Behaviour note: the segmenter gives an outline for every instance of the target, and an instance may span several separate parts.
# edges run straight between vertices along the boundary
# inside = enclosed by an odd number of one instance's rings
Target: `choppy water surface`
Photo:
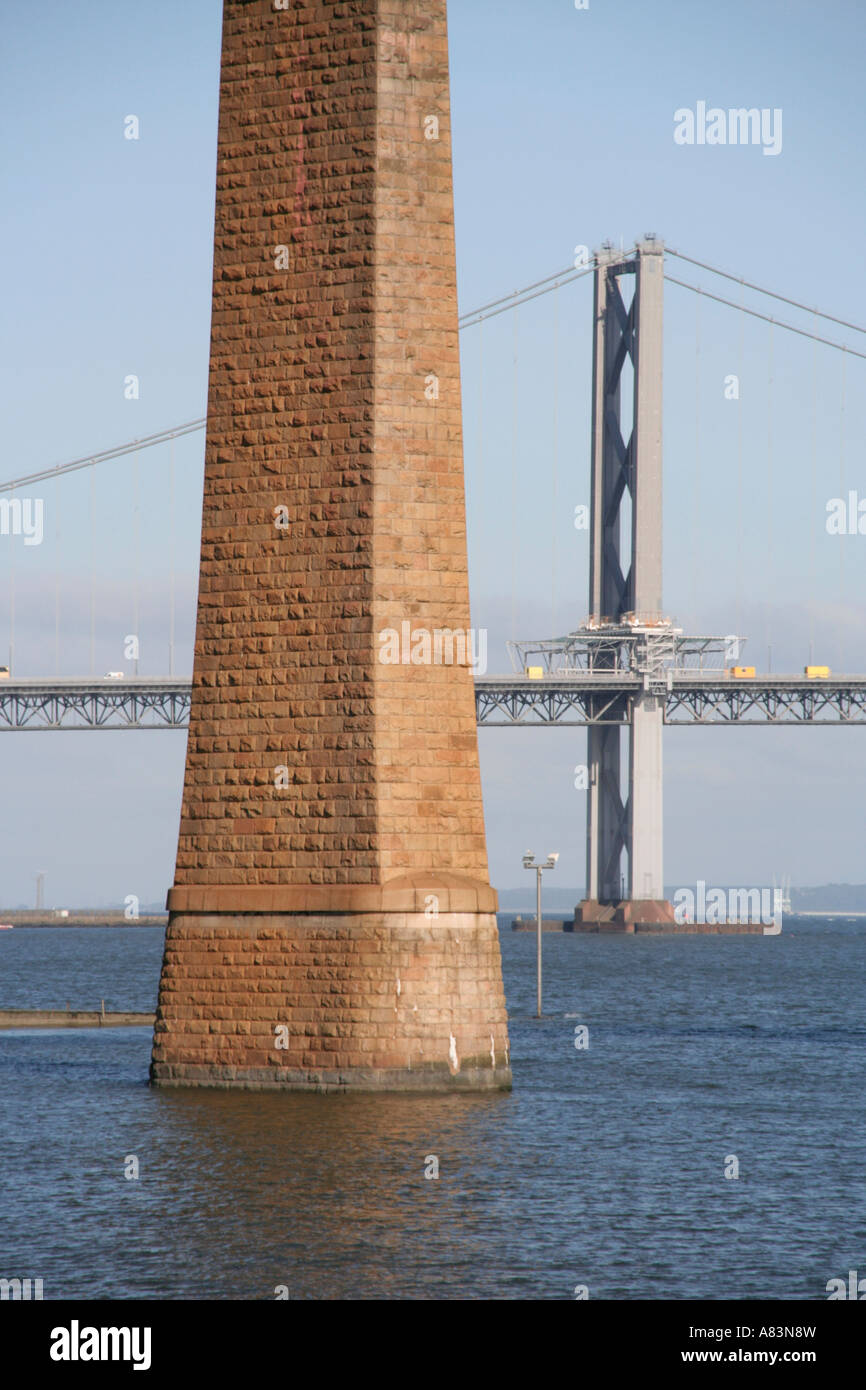
[[[535,1020],[535,937],[511,932],[502,916],[503,965],[510,1013],[514,1092],[495,1096],[308,1096],[195,1091],[159,1093],[146,1085],[151,1035],[140,1029],[0,1034],[0,1276],[43,1278],[46,1297],[269,1298],[284,1284],[291,1298],[569,1298],[581,1283],[593,1298],[826,1298],[826,1280],[866,1266],[866,1121],[864,1107],[866,925],[788,919],[780,937],[610,938],[544,935],[546,1018]],[[161,929],[20,929],[0,935],[0,1006],[135,1009],[154,1008],[162,946]],[[589,1027],[589,1049],[573,1046],[578,1024]],[[139,1159],[139,1180],[123,1177],[128,1155]],[[439,1158],[439,1179],[424,1178],[427,1156]],[[724,1178],[731,1154],[739,1160],[739,1179]]]

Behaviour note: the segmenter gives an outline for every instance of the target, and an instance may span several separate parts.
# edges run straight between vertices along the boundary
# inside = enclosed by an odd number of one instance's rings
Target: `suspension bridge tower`
[[[445,0],[308,0],[291,6],[224,0],[211,347],[199,602],[183,805],[150,1073],[156,1085],[308,1089],[478,1089],[510,1087],[507,1027],[493,889],[488,878],[471,665],[454,242]]]
[[[648,236],[628,255],[603,248],[597,256],[594,285],[594,315],[589,606],[588,630],[601,642],[595,668],[601,678],[607,661],[613,674],[620,637],[626,639],[643,688],[623,696],[612,722],[592,723],[592,704],[589,709],[586,898],[575,911],[576,929],[675,921],[672,905],[663,898],[663,782],[662,737],[673,640],[671,624],[662,611],[662,395],[664,248],[662,241]],[[622,743],[628,737],[626,776]]]

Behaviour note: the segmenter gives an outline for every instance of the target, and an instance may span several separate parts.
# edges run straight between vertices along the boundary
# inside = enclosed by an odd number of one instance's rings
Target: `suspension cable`
[[[665,273],[665,280],[744,313],[797,334],[832,347],[852,356],[866,360],[866,353],[858,351],[848,346],[809,332],[768,315],[763,314],[756,310],[749,308],[678,279]]]
[[[206,418],[200,418],[112,448],[16,479],[0,482],[0,492],[10,492],[21,486],[128,454],[205,428]],[[479,324],[486,318],[498,315],[595,272],[598,259],[594,256],[584,268],[569,267],[462,315],[458,322],[460,330]],[[666,253],[804,311],[860,333],[866,333],[866,328],[774,292],[666,246]],[[666,274],[664,279],[745,313],[841,351],[866,359],[866,354],[766,315]],[[634,246],[623,256],[633,255]]]
[[[517,290],[497,301],[492,301],[490,306],[485,306],[481,309],[471,311],[459,319],[459,326],[461,330],[481,322],[486,318],[493,317],[508,311],[539,297],[552,292],[564,285],[580,279],[596,270],[595,262],[591,261],[586,267],[576,271],[571,268],[547,278],[555,282],[542,289],[537,289],[534,294],[527,292],[535,287],[530,286],[523,290]],[[536,284],[545,284],[543,280]]]
[[[153,435],[130,441],[123,445],[84,457],[20,478],[0,483],[0,492],[11,491],[21,486],[72,471],[85,468],[91,465],[119,457],[204,428],[207,420],[201,418],[157,433]]]
[[[739,284],[744,287],[756,291],[809,313],[861,333],[866,333],[865,328],[818,309],[777,293],[713,266],[679,252],[670,247],[665,247],[665,252],[678,258]]]

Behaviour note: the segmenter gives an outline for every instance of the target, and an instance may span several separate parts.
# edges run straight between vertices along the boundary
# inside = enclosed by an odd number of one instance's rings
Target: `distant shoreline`
[[[784,916],[805,917],[831,917],[854,918],[866,918],[866,911],[842,909],[828,910],[803,910],[799,909],[796,911],[791,911],[784,914]]]

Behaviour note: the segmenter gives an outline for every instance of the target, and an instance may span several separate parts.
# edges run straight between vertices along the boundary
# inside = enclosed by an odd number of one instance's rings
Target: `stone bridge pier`
[[[428,639],[435,631],[470,632],[461,424],[445,0],[296,0],[280,9],[270,0],[225,0],[219,119],[211,350],[200,576],[191,713],[177,858],[155,1028],[151,1074],[154,1084],[326,1090],[508,1088],[511,1077],[494,892],[489,886],[469,639],[450,662]],[[383,659],[385,636],[408,624],[419,642],[396,661]]]

